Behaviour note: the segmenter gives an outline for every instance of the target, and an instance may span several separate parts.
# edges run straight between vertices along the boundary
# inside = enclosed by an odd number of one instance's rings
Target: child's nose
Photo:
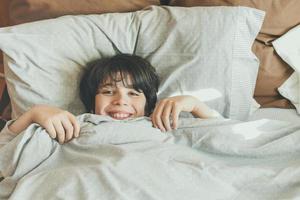
[[[113,104],[118,105],[128,105],[128,97],[127,99],[126,95],[118,94],[120,95],[116,95],[115,100],[114,98]]]

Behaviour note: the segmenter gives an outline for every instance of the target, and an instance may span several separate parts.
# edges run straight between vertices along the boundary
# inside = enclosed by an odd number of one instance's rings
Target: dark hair
[[[146,98],[145,112],[145,116],[149,116],[152,112],[155,106],[157,99],[157,93],[159,85],[159,78],[156,72],[154,67],[145,59],[135,55],[123,54],[119,54],[112,57],[99,59],[88,64],[86,70],[85,70],[80,83],[80,97],[88,113],[89,112],[94,111],[95,105],[95,97],[97,94],[99,88],[108,78],[118,83],[117,76],[120,73],[123,84],[127,86],[126,79],[130,75],[132,82],[132,88],[140,92],[143,92]]]

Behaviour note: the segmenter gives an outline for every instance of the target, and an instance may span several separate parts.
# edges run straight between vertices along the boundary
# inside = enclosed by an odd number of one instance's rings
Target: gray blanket
[[[97,199],[112,200],[116,199],[137,200],[197,200],[202,199],[225,200],[251,200],[298,199],[300,195],[300,125],[277,121],[262,120],[244,123],[223,119],[212,119],[208,120],[194,119],[181,119],[179,128],[173,132],[163,133],[152,127],[151,122],[146,118],[124,121],[116,121],[106,117],[87,114],[78,117],[81,124],[81,130],[80,137],[62,145],[48,136],[44,129],[34,124],[12,141],[0,149],[0,171],[4,177],[0,184],[0,199],[28,199],[32,200],[51,199],[93,200]]]

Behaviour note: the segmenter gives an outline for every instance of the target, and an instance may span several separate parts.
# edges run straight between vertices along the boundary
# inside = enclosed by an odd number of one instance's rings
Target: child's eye
[[[109,90],[104,90],[100,92],[102,93],[100,94],[109,95],[113,95],[113,91]]]
[[[133,91],[132,91],[128,93],[130,94],[128,95],[135,96],[140,96],[140,93]]]

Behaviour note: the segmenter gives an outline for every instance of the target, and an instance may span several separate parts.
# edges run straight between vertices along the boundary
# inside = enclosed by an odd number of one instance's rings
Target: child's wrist
[[[34,118],[35,114],[33,113],[35,113],[37,109],[36,110],[36,106],[33,106],[33,107],[29,109],[29,110],[25,112],[23,117],[24,117],[28,124],[34,123]]]
[[[32,115],[30,110],[28,111],[23,114],[12,123],[9,125],[8,126],[9,131],[13,133],[15,134],[13,135],[16,135],[20,133],[26,129],[32,122]]]
[[[212,109],[202,102],[201,102],[196,106],[195,106],[192,112],[191,112],[194,116],[202,118],[211,118],[215,116],[215,113],[213,109]]]

